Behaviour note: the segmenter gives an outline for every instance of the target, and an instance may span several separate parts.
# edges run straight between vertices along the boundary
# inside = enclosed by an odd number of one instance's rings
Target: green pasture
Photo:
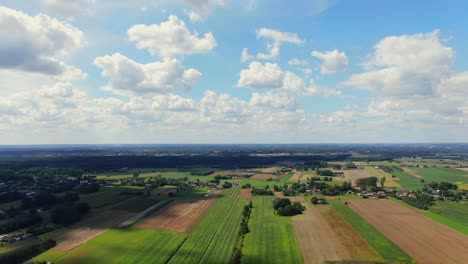
[[[426,183],[435,182],[440,182],[444,181],[447,182],[456,183],[454,182],[468,183],[468,174],[464,174],[464,172],[460,170],[456,170],[456,172],[452,169],[448,168],[430,167],[426,168],[420,167],[413,167],[411,168],[424,178]]]
[[[242,263],[252,263],[256,264],[267,263],[287,263],[291,264],[296,263],[302,263],[302,259],[290,217],[283,217],[275,215],[272,205],[273,196],[257,196],[253,198],[253,208],[249,223],[250,232],[246,234],[242,251]]]

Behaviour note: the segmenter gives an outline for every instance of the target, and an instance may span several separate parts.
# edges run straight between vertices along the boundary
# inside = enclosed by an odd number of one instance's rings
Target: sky
[[[204,143],[359,143],[468,142],[468,60],[467,1],[339,0],[282,1],[271,0],[0,0],[0,144],[81,144]]]

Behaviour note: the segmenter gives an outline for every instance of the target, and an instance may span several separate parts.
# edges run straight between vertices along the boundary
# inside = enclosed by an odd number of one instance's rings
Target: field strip
[[[415,171],[407,167],[403,167],[403,169],[402,167],[403,171],[410,175],[411,175],[419,179],[424,179],[424,177],[420,175]]]
[[[58,245],[53,248],[53,250],[68,251],[98,236],[108,230],[108,229],[117,225],[126,219],[128,219],[132,214],[125,211],[107,211],[104,213],[102,213],[94,217],[81,222],[81,228],[73,230],[62,235],[57,240],[61,241]],[[81,230],[85,228],[88,230]]]
[[[156,210],[157,210],[169,203],[173,201],[171,200],[163,200],[150,207],[134,216],[129,219],[128,219],[121,223],[116,227],[121,228],[125,228],[129,227],[133,225],[142,219]]]
[[[371,199],[367,200],[351,200],[350,207],[387,237],[420,263],[465,263],[468,258],[468,237],[449,228],[421,214],[392,201],[386,200],[378,200]]]
[[[202,218],[186,241],[168,263],[173,263],[177,264],[184,263],[188,263],[192,264],[201,262],[202,258],[207,259],[206,263],[228,263],[231,258],[233,249],[238,237],[238,229],[240,226],[240,221],[236,223],[228,222],[242,213],[240,201],[246,204],[248,200],[239,200],[237,196],[240,188],[234,188],[228,191],[228,194],[218,200],[213,207],[209,209],[208,213]],[[221,241],[209,249],[214,240]],[[209,259],[217,259],[217,261],[212,261]]]
[[[300,248],[304,263],[305,264],[322,263],[326,261],[330,261],[349,260],[351,257],[347,249],[346,249],[330,226],[322,216],[317,208],[306,203],[302,203],[306,208],[303,214],[292,217],[292,221]]]

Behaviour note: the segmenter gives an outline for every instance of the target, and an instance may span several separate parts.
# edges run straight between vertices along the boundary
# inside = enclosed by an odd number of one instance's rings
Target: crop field
[[[357,179],[370,177],[372,176],[369,171],[365,170],[355,169],[353,170],[343,170],[345,177],[347,180],[352,182],[353,186],[355,186],[355,182]]]
[[[172,263],[176,264],[183,263],[228,263],[231,259],[233,250],[237,241],[239,232],[243,206],[247,204],[249,200],[243,199],[237,199],[239,188],[231,188],[224,197],[220,198],[198,224],[185,242],[171,259],[168,263]]]
[[[336,234],[338,239],[343,245],[347,251],[349,255],[351,260],[372,261],[382,261],[381,257],[367,242],[358,232],[353,229],[351,225],[344,220],[336,211],[332,206],[326,205],[321,205],[317,207],[321,214],[328,224]]]
[[[454,182],[468,183],[468,174],[464,174],[460,169],[459,171],[458,169],[459,173],[454,172],[450,170],[446,170],[445,168],[432,167],[428,168],[414,167],[415,168],[411,168],[420,175],[423,176],[426,182],[443,182],[441,181],[456,183]]]
[[[174,202],[169,206],[166,206],[152,214],[136,224],[133,228],[138,229],[163,229],[180,232],[186,232],[200,217],[205,211],[208,208],[215,202],[214,198],[205,199],[193,200],[178,200]]]
[[[370,224],[365,220],[357,214],[342,202],[338,200],[329,200],[330,204],[335,208],[339,215],[349,223],[368,243],[383,259],[400,261],[407,262],[411,262],[412,258],[403,251],[394,243],[386,237]],[[359,199],[354,199],[348,202],[352,203],[356,200],[361,200]]]
[[[468,237],[417,212],[390,200],[363,199],[350,201],[350,207],[357,213],[416,260],[421,263],[465,263],[468,258]]]
[[[241,189],[238,195],[238,198],[243,198],[248,199],[252,198],[251,189]]]
[[[292,221],[300,248],[304,264],[323,263],[326,261],[331,261],[350,260],[351,257],[348,251],[340,240],[337,235],[321,214],[318,207],[303,203],[307,209],[300,215],[292,216]]]
[[[200,176],[202,175],[193,175],[189,172],[181,171],[158,171],[154,172],[144,172],[139,174],[139,177],[144,178],[155,177],[162,176],[160,177],[173,178],[187,178],[190,180],[198,180],[196,179],[205,180],[212,180],[214,177],[214,175]],[[98,174],[97,177],[99,179],[104,179],[115,180],[132,177],[132,173],[108,173],[104,174]]]
[[[371,175],[376,177],[380,179],[384,177],[385,177],[385,180],[384,187],[393,188],[397,188],[401,187],[398,182],[395,181],[390,174],[384,171],[371,166],[365,166],[365,170],[367,170]],[[380,182],[378,185],[380,186]]]
[[[116,210],[124,210],[132,212],[138,212],[142,211],[151,206],[157,203],[162,200],[154,197],[142,196],[136,196],[138,197],[133,197],[122,202],[118,204],[114,207],[111,209]]]
[[[38,256],[31,261],[50,261],[56,264],[116,263],[120,263],[124,264],[129,263],[166,263],[172,255],[184,241],[187,235],[167,231],[157,230],[108,230],[103,234],[72,250],[67,252],[62,251],[50,250]]]
[[[77,228],[65,233],[60,236],[56,238],[57,246],[53,250],[67,251],[72,249],[98,236],[103,233],[107,230],[119,224],[132,216],[133,214],[126,211],[108,210],[109,211],[104,211],[77,224],[76,226]]]
[[[250,177],[250,179],[257,180],[265,180],[278,178],[279,177],[272,174],[264,173],[258,173],[260,174],[256,174]]]
[[[301,255],[290,218],[275,215],[272,206],[272,200],[275,198],[271,196],[255,196],[253,199],[253,208],[249,223],[250,231],[245,237],[242,253],[242,263],[252,263],[256,264],[267,263],[286,263],[291,264],[298,263],[302,263]]]
[[[428,208],[434,214],[428,213],[427,216],[437,221],[447,225],[460,232],[468,236],[468,202],[458,202],[458,203],[450,201],[436,201],[434,205]]]
[[[420,181],[422,180],[418,178],[413,175],[408,174],[407,172],[396,170],[395,170],[391,173],[394,175],[399,179],[398,182],[401,186],[403,188],[413,190],[421,189],[424,185],[425,184]]]
[[[129,195],[119,195],[123,188],[112,188],[108,187],[108,188],[105,187],[97,192],[89,194],[80,195],[80,200],[89,204],[91,208],[99,208],[104,207],[110,205],[114,205],[134,196]]]

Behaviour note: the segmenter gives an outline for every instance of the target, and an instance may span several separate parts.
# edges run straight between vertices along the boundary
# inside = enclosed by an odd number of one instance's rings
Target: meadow
[[[291,263],[302,263],[302,259],[292,224],[290,218],[275,215],[272,206],[272,200],[275,198],[271,196],[257,196],[253,198],[253,208],[249,223],[250,232],[246,234],[242,251],[241,263]]]
[[[368,172],[372,174],[371,175],[375,176],[380,179],[384,177],[385,177],[385,180],[384,187],[391,188],[399,188],[400,186],[399,182],[394,180],[391,176],[391,175],[381,170],[371,166],[365,166],[365,170],[370,171]],[[378,185],[380,186],[380,181]]]
[[[362,236],[377,253],[383,258],[387,260],[392,260],[408,262],[412,262],[412,258],[409,256],[390,240],[387,238],[371,225],[341,201],[337,200],[329,200],[330,204],[334,207],[341,217],[342,217]]]
[[[424,185],[424,183],[419,179],[405,172],[396,169],[392,171],[392,174],[396,176],[399,179],[398,182],[402,188],[412,190],[416,190],[421,189]]]

